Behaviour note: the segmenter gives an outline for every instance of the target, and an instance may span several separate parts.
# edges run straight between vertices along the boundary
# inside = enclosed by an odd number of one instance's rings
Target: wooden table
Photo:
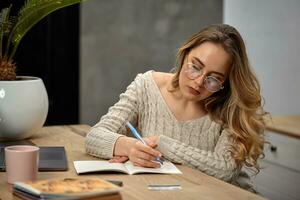
[[[286,135],[300,139],[300,115],[293,115],[289,116],[272,116],[272,120],[268,120],[267,126],[267,130],[274,131],[274,132]]]
[[[241,200],[245,199],[249,200],[264,199],[264,198],[217,179],[209,176],[201,172],[185,166],[178,165],[178,167],[184,174],[176,175],[143,174],[137,175],[113,174],[100,174],[79,175],[81,176],[100,177],[104,179],[122,180],[124,185],[122,188],[121,195],[123,200],[136,200],[140,199],[144,200],[163,199],[161,200],[182,199],[186,200],[191,199],[201,199],[208,200],[223,199],[221,200],[237,199]],[[73,125],[69,126],[52,126],[43,128],[30,140],[34,143],[40,146],[65,146],[67,153],[68,162],[69,166],[69,170],[65,172],[38,172],[38,178],[40,180],[58,177],[77,177],[73,164],[73,160],[95,160],[96,158],[86,154],[84,148],[84,138],[90,127],[86,125]],[[6,182],[6,176],[5,172],[0,172],[0,199],[3,200],[20,199],[17,197],[12,195],[10,189],[11,186]],[[150,191],[146,188],[148,184],[167,184],[181,184],[182,188],[181,190],[171,191]]]

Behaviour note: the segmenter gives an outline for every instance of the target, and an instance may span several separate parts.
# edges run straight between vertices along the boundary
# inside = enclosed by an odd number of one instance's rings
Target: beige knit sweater
[[[129,130],[125,127],[125,123],[129,121],[136,126],[144,138],[153,135],[160,135],[157,149],[161,152],[164,157],[169,160],[174,162],[183,164],[199,170],[207,174],[232,183],[236,177],[238,170],[235,162],[228,151],[228,147],[232,142],[227,131],[223,130],[221,126],[210,119],[208,115],[197,119],[183,122],[177,120],[170,110],[152,76],[152,70],[145,73],[137,75],[135,79],[127,88],[126,92],[121,94],[119,102],[110,108],[108,113],[101,118],[100,122],[93,127],[87,136],[85,145],[87,153],[102,158],[111,158],[113,155],[114,145],[116,141],[120,136],[125,135],[130,136]]]

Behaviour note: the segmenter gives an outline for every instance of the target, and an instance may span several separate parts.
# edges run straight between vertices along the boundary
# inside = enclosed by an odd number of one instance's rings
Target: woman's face
[[[226,80],[228,76],[230,68],[231,62],[231,56],[225,51],[221,45],[210,42],[205,42],[200,45],[192,49],[185,59],[179,75],[179,85],[180,91],[184,98],[188,100],[195,101],[199,101],[203,100],[212,95],[215,88],[221,87]]]

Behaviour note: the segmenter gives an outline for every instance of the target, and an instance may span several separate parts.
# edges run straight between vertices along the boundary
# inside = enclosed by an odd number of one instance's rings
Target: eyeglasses
[[[208,91],[213,93],[218,91],[224,88],[224,86],[222,86],[222,82],[215,77],[213,76],[205,76],[204,81],[204,86]],[[203,69],[202,69],[196,65],[190,62],[188,62],[187,64],[186,62],[187,68],[185,71],[186,76],[190,79],[192,80],[196,79],[201,76],[203,75]]]

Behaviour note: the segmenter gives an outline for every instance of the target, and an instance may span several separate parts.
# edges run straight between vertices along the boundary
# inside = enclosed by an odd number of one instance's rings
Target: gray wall
[[[224,22],[232,25],[239,29],[245,40],[249,51],[250,60],[262,84],[262,90],[266,103],[266,109],[273,114],[300,114],[300,64],[299,60],[300,54],[300,0],[290,0],[286,1],[282,0],[254,0],[250,1],[246,0],[224,0]]]
[[[136,74],[152,69],[159,71],[168,71],[174,66],[176,49],[184,42],[187,37],[198,31],[204,26],[213,23],[222,23],[223,12],[222,0],[190,0],[186,1],[176,0],[112,0],[108,1],[98,0],[90,0],[82,4],[81,11],[81,46],[80,99],[80,122],[92,125],[98,121],[102,115],[106,113],[109,107],[117,101],[120,93],[124,91],[129,83],[133,80]]]

